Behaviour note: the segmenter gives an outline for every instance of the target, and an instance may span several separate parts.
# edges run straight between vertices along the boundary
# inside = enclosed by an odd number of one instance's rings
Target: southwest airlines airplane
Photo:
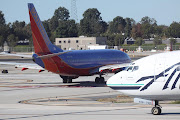
[[[104,77],[102,77],[103,74],[108,71],[113,71],[115,72],[120,69],[124,67],[124,65],[130,63],[131,61],[128,55],[125,53],[121,51],[117,50],[82,50],[64,51],[51,43],[48,36],[38,15],[33,4],[29,2],[28,6],[32,33],[34,48],[35,54],[33,54],[33,61],[41,67],[36,67],[35,69],[44,69],[60,75],[60,76],[63,80],[63,83],[71,83],[73,79],[77,78],[80,76],[88,76],[96,74],[100,74],[100,77],[96,77],[95,82],[100,83],[104,82]],[[23,69],[27,69],[30,67],[27,65]]]
[[[157,115],[161,114],[161,108],[159,104],[159,101],[170,100],[180,100],[180,51],[172,51],[174,52],[163,53],[145,57],[134,62],[128,67],[127,66],[126,70],[120,72],[110,78],[107,82],[107,86],[111,87],[113,89],[118,90],[118,91],[133,97],[138,98],[150,100],[153,100],[155,105],[156,106],[152,108],[152,114]]]

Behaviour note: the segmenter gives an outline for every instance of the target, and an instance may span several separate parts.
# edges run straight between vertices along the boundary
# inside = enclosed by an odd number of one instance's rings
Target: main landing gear
[[[101,74],[100,77],[96,77],[95,79],[95,83],[99,84],[100,83],[104,83],[105,81],[104,76],[103,78]]]
[[[61,79],[62,77],[63,83],[72,83],[72,79],[75,79],[79,77],[75,76],[74,77],[72,76],[64,76],[60,75]],[[99,84],[104,83],[105,83],[105,81],[104,76],[103,78],[101,74],[100,77],[96,77],[95,79],[95,83]]]
[[[153,115],[160,115],[161,113],[161,108],[163,108],[159,105],[159,101],[155,100],[155,107],[153,107],[151,111]]]
[[[63,79],[63,83],[72,83],[72,77],[66,76],[61,76],[61,75],[59,76]]]

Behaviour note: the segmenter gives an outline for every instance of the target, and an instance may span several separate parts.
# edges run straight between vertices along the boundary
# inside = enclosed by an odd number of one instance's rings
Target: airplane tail
[[[63,50],[52,44],[51,41],[50,41],[48,36],[40,19],[33,4],[32,3],[28,3],[29,13],[31,26],[33,41],[35,53],[39,55],[42,55],[54,53],[63,52]]]

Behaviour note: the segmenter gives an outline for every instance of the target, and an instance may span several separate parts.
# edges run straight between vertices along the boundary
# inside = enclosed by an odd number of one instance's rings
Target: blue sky
[[[89,8],[97,8],[101,13],[102,18],[106,21],[106,22],[111,21],[117,16],[121,16],[124,18],[128,17],[133,18],[136,22],[140,21],[142,17],[147,16],[152,17],[150,18],[155,18],[158,24],[161,25],[161,24],[166,25],[170,25],[173,21],[180,22],[180,0],[77,0],[76,4],[77,8],[77,10],[78,20],[82,19],[82,13]],[[29,24],[29,20],[27,3],[34,3],[35,6],[42,21],[48,19],[52,17],[54,12],[58,7],[62,6],[66,8],[71,12],[71,0],[0,0],[0,9],[5,15],[6,23],[11,22],[13,22],[17,20],[20,21],[24,21]]]

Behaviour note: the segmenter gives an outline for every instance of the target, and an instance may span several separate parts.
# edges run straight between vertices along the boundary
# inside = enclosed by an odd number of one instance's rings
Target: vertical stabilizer
[[[41,55],[60,52],[64,51],[62,50],[56,46],[51,43],[42,23],[37,13],[33,4],[32,3],[28,3],[29,13],[31,25],[32,34],[34,47],[35,53],[38,53],[36,54]]]

